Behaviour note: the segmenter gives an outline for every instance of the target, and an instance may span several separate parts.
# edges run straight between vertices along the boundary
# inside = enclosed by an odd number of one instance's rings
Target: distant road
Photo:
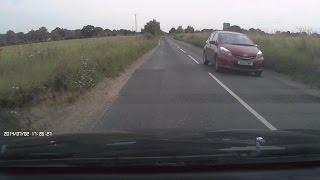
[[[213,65],[205,66],[202,62],[202,49],[183,42],[177,41],[170,37],[162,37],[154,54],[131,78],[121,91],[117,100],[105,113],[101,120],[96,124],[93,130],[97,132],[107,132],[111,130],[169,129],[227,130],[225,129],[267,129],[271,130],[282,129],[320,129],[320,97],[311,93],[303,86],[298,86],[293,82],[274,73],[266,71],[259,77],[236,73],[215,73]]]

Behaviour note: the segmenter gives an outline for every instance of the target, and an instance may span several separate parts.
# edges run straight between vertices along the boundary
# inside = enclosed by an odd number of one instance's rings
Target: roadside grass
[[[138,36],[138,39],[134,36],[117,36],[115,37],[94,38],[86,39],[70,40],[30,44],[4,47],[0,48],[0,120],[6,120],[11,113],[13,108],[22,107],[30,103],[58,97],[63,94],[79,94],[92,87],[105,77],[115,77],[133,62],[157,45],[159,37],[147,38],[143,36]]]
[[[281,73],[287,74],[295,80],[320,88],[320,39],[308,36],[290,37],[282,35],[267,35],[247,34],[259,47],[263,51],[265,59],[265,67]],[[196,33],[194,34],[186,34],[176,35],[175,39],[187,42],[201,48],[203,48],[210,34],[208,33]]]

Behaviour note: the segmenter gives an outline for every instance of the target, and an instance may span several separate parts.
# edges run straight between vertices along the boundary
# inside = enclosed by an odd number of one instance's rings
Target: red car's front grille
[[[257,57],[255,56],[249,56],[243,57],[245,56],[240,56],[234,55],[234,57],[236,57],[240,59],[247,60],[255,59]]]

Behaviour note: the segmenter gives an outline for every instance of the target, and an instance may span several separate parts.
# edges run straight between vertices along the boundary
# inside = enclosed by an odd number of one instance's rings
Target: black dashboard
[[[95,167],[87,168],[81,167],[51,168],[42,167],[36,168],[2,168],[0,171],[0,180],[13,180],[20,179],[25,180],[29,179],[36,180],[44,179],[48,180],[59,179],[75,179],[79,180],[86,179],[109,179],[118,180],[127,179],[131,180],[150,179],[164,179],[168,180],[175,179],[197,180],[206,179],[251,179],[259,180],[282,179],[294,180],[297,179],[320,179],[320,167],[318,163],[286,163],[288,164],[270,165],[266,164],[260,165],[252,165],[230,166],[208,167],[166,167],[152,168],[148,167],[140,168],[93,168]]]

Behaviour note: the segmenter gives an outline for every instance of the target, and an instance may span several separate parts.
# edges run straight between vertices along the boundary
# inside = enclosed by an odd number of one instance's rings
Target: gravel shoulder
[[[23,118],[22,122],[23,129],[30,131],[44,131],[51,132],[54,134],[84,133],[91,130],[95,123],[95,122],[99,120],[103,114],[114,101],[118,97],[118,93],[130,78],[134,72],[152,56],[156,48],[154,48],[136,61],[125,70],[119,77],[111,79],[112,78],[107,78],[99,83],[93,88],[77,98],[73,103],[57,103],[47,102],[29,107],[20,111]]]

